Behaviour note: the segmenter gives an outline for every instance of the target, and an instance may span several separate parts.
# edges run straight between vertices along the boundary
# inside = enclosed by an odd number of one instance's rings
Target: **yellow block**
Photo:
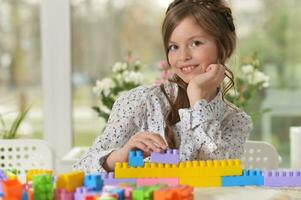
[[[32,177],[35,175],[40,175],[45,174],[53,176],[52,175],[53,171],[51,170],[35,169],[30,169],[32,170],[28,170],[26,176],[26,180],[27,182],[32,181]]]
[[[214,177],[187,177],[179,178],[179,184],[184,185],[189,185],[195,187],[219,187],[223,184],[220,183],[222,182],[221,179],[222,179],[221,176],[218,176]]]
[[[57,177],[56,186],[57,189],[63,189],[68,191],[69,192],[74,192],[77,187],[81,187],[83,185],[84,177],[84,172],[82,171],[73,171],[73,172],[62,174]]]
[[[116,163],[115,168],[115,178],[169,178],[192,177],[201,177],[205,176],[206,177],[219,176],[242,175],[242,168],[240,160],[210,160],[208,161],[193,161],[181,162],[178,164],[166,164],[158,163],[160,164],[152,163],[144,163],[144,167],[129,167],[127,162],[121,163]]]

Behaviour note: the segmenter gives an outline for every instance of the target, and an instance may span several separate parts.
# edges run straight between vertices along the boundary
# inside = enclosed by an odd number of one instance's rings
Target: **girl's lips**
[[[198,65],[193,65],[189,66],[181,67],[180,69],[183,74],[188,74],[192,72]]]

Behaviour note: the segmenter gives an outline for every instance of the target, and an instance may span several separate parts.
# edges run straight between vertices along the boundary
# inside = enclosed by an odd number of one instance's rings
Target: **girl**
[[[243,146],[252,128],[251,118],[245,113],[224,100],[225,93],[233,87],[233,74],[224,64],[234,51],[236,40],[236,34],[231,11],[222,0],[175,0],[168,7],[162,27],[162,32],[167,60],[174,72],[174,76],[167,82],[159,86],[142,86],[134,89],[123,95],[115,102],[110,117],[103,134],[97,138],[93,145],[73,167],[89,172],[113,171],[115,162],[126,162],[128,153],[131,149],[139,149],[143,151],[145,157],[149,156],[152,151],[160,152],[168,148],[179,148],[180,160],[184,161],[189,160],[226,159],[240,158],[243,152]],[[230,81],[223,85],[225,75]]]

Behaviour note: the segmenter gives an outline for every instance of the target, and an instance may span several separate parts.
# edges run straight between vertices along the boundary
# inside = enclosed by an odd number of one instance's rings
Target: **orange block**
[[[153,199],[156,200],[192,200],[193,198],[193,187],[185,185],[179,185],[179,186],[164,188],[154,191],[153,195]]]
[[[16,179],[12,179],[10,180],[6,180],[2,182],[2,184],[4,196],[3,200],[20,200],[22,197],[22,184]]]

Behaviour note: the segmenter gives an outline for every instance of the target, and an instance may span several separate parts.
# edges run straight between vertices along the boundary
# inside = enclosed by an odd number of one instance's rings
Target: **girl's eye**
[[[202,42],[198,41],[193,41],[191,45],[193,47],[200,46],[198,45],[204,44]]]
[[[172,51],[178,49],[178,46],[176,45],[171,45],[168,47],[169,48],[167,49]]]

